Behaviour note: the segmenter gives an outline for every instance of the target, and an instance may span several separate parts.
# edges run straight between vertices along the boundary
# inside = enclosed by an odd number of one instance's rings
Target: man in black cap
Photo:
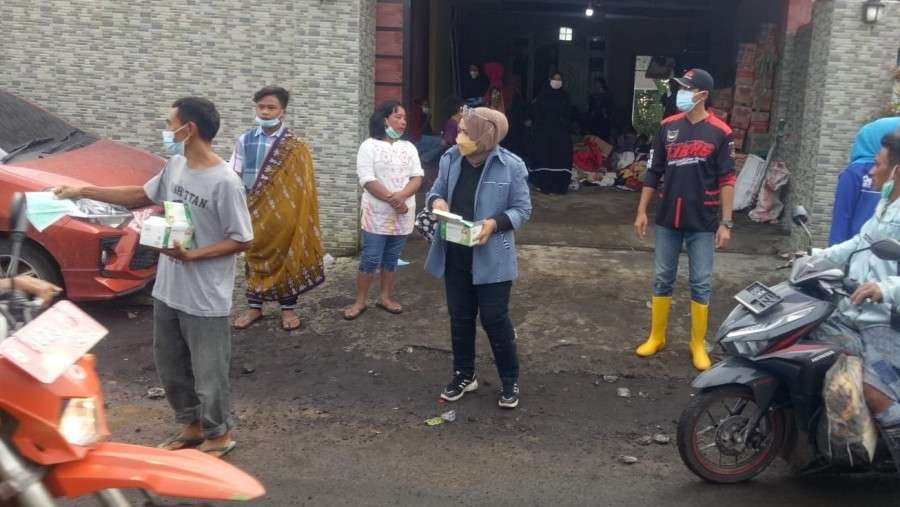
[[[650,337],[635,350],[639,357],[650,357],[665,346],[666,332],[680,253],[684,244],[689,257],[692,319],[690,347],[694,367],[701,371],[709,368],[711,364],[705,348],[714,254],[715,249],[726,247],[731,237],[735,175],[733,134],[729,126],[706,110],[705,103],[714,85],[713,78],[704,70],[692,69],[676,80],[680,88],[676,100],[679,113],[663,120],[653,144],[634,228],[640,238],[646,237],[648,225],[647,208],[655,192],[661,197],[656,214],[655,249],[655,275],[652,304],[652,324]]]

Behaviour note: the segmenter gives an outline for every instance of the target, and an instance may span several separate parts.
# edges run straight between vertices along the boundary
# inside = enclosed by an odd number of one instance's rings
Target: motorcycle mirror
[[[10,216],[10,232],[19,233],[23,234],[27,232],[28,224],[26,214],[26,200],[24,194],[16,192],[11,199]]]
[[[802,205],[798,205],[792,209],[792,220],[796,226],[800,226],[809,222],[809,216],[806,210]]]
[[[880,240],[871,245],[870,249],[879,259],[891,261],[900,261],[900,241],[888,238],[888,239]]]

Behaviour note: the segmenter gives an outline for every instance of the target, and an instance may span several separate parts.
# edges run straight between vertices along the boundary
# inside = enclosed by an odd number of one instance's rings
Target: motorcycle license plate
[[[761,315],[767,312],[782,302],[783,298],[762,283],[755,282],[737,294],[735,298],[739,303],[752,313],[756,315]]]
[[[86,313],[69,301],[63,300],[52,306],[0,344],[0,355],[6,358],[33,377],[43,383],[53,383],[108,333],[106,329]]]

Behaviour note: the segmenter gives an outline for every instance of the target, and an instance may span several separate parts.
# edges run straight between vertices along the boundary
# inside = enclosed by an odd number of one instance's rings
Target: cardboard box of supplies
[[[711,94],[712,104],[714,107],[722,110],[729,111],[733,106],[733,102],[734,88],[723,88],[719,89],[713,90]]]
[[[751,116],[750,132],[757,133],[766,133],[769,131],[770,113],[768,112],[753,112]]]
[[[164,201],[165,217],[155,216],[147,218],[142,224],[139,244],[159,249],[174,248],[176,241],[185,249],[190,248],[193,238],[193,226],[190,211],[184,204]]]
[[[746,130],[751,124],[753,112],[751,108],[743,106],[735,106],[732,110],[730,117],[730,125],[734,128]]]
[[[707,110],[723,121],[727,123],[728,121],[729,113],[725,110],[713,107],[711,107]]]
[[[481,231],[483,226],[481,222],[474,223],[469,221],[463,220],[461,216],[451,213],[433,209],[432,214],[436,216],[439,221],[439,228],[441,236],[444,240],[466,246],[473,246],[475,240]]]

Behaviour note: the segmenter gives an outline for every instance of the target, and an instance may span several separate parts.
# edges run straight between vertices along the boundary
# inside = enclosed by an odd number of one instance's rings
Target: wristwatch
[[[734,229],[734,222],[731,220],[721,220],[720,224],[730,230]]]

